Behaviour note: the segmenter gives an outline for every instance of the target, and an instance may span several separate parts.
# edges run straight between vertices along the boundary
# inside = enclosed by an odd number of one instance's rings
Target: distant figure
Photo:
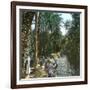
[[[57,64],[55,60],[50,58],[49,59],[46,63],[45,66],[45,68],[48,74],[48,77],[55,77],[56,76],[56,72]]]
[[[30,61],[31,59],[32,58],[28,57],[25,64],[26,72],[27,75],[29,75],[31,71],[30,65]]]
[[[45,57],[43,56],[44,57],[40,57],[40,66],[43,66],[45,63]]]

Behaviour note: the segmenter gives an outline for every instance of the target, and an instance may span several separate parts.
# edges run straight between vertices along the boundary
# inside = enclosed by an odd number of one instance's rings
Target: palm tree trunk
[[[20,41],[21,48],[20,48],[21,51],[20,54],[21,54],[21,59],[20,59],[20,78],[25,78],[26,75],[26,72],[28,72],[28,69],[26,70],[26,68],[25,68],[25,63],[26,63],[26,56],[27,56],[27,59],[29,55],[29,48],[30,48],[31,42],[30,42],[30,37],[31,37],[31,24],[32,24],[32,21],[35,14],[34,12],[29,12],[31,16],[30,17],[24,17],[23,13],[24,14],[24,12],[20,12],[20,21],[21,23],[20,23],[20,26],[26,26],[26,28],[27,30],[26,30],[26,34],[25,31],[22,31],[22,29],[21,28],[25,29],[25,27],[24,28],[23,27],[20,27],[20,31],[21,31],[20,33],[20,39],[22,39]],[[27,23],[24,23],[28,18],[30,22],[29,22],[29,26],[27,26]],[[25,13],[25,15],[27,15],[27,13]],[[27,51],[28,48],[28,51]],[[25,18],[25,19],[24,19]],[[29,66],[29,65],[28,66]],[[29,67],[28,67],[29,68]]]
[[[36,12],[35,18],[36,22],[35,27],[36,32],[35,39],[35,50],[36,48],[35,53],[35,68],[38,68],[39,62],[39,12]]]

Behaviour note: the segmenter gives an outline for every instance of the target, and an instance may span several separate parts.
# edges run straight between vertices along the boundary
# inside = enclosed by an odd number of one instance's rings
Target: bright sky
[[[72,17],[70,13],[60,13],[62,14],[61,17],[62,17],[64,22],[66,22],[68,20],[72,20]],[[63,27],[61,27],[61,31],[64,36],[67,32],[67,30]]]

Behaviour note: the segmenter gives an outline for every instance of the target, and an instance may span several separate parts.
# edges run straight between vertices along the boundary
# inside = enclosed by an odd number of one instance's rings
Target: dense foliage
[[[80,74],[79,70],[80,72],[80,14],[78,13],[72,13],[72,21],[70,26],[69,22],[70,23],[69,21],[67,26],[66,24],[66,28],[68,28],[68,32],[65,37],[64,39],[64,43],[65,45],[63,50],[65,51],[63,51],[67,56],[69,61],[75,70],[74,76],[75,74],[78,75]]]
[[[21,65],[20,72],[21,78],[26,76],[26,68],[27,68],[26,64],[28,57],[30,57],[32,62],[31,63],[31,67],[35,67],[37,70],[36,69],[36,73],[41,72],[41,70],[37,69],[37,65],[40,64],[40,60],[41,61],[45,62],[46,61],[42,59],[42,57],[46,58],[50,56],[51,56],[52,53],[55,53],[60,52],[60,55],[66,55],[72,67],[75,71],[76,72],[72,74],[75,75],[79,75],[80,71],[80,37],[80,14],[78,13],[70,13],[72,16],[72,21],[66,20],[68,21],[64,22],[64,26],[68,32],[63,37],[61,30],[63,21],[62,14],[63,13],[59,13],[44,11],[33,11],[21,10],[20,13],[20,22],[21,20],[20,26],[21,34],[20,32],[21,42],[20,40],[21,49],[20,47],[21,53],[20,59]],[[40,73],[39,74],[42,76]]]

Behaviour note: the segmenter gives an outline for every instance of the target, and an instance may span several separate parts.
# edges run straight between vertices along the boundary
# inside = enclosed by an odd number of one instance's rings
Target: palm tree
[[[40,34],[39,25],[39,17],[40,13],[38,12],[36,12],[35,15],[35,28],[36,32],[35,37],[35,68],[38,68],[39,62],[39,32]]]
[[[24,78],[26,73],[25,70],[25,64],[27,59],[29,55],[30,48],[30,44],[31,30],[31,26],[33,18],[35,13],[33,12],[22,10],[20,10],[20,18],[21,16],[20,21],[21,21],[20,25],[20,29],[21,33],[20,32],[21,39],[21,43],[20,41],[21,49],[20,47],[21,53],[21,57],[20,61],[21,59],[20,63],[21,61],[20,66],[20,75],[21,77],[19,78]]]

